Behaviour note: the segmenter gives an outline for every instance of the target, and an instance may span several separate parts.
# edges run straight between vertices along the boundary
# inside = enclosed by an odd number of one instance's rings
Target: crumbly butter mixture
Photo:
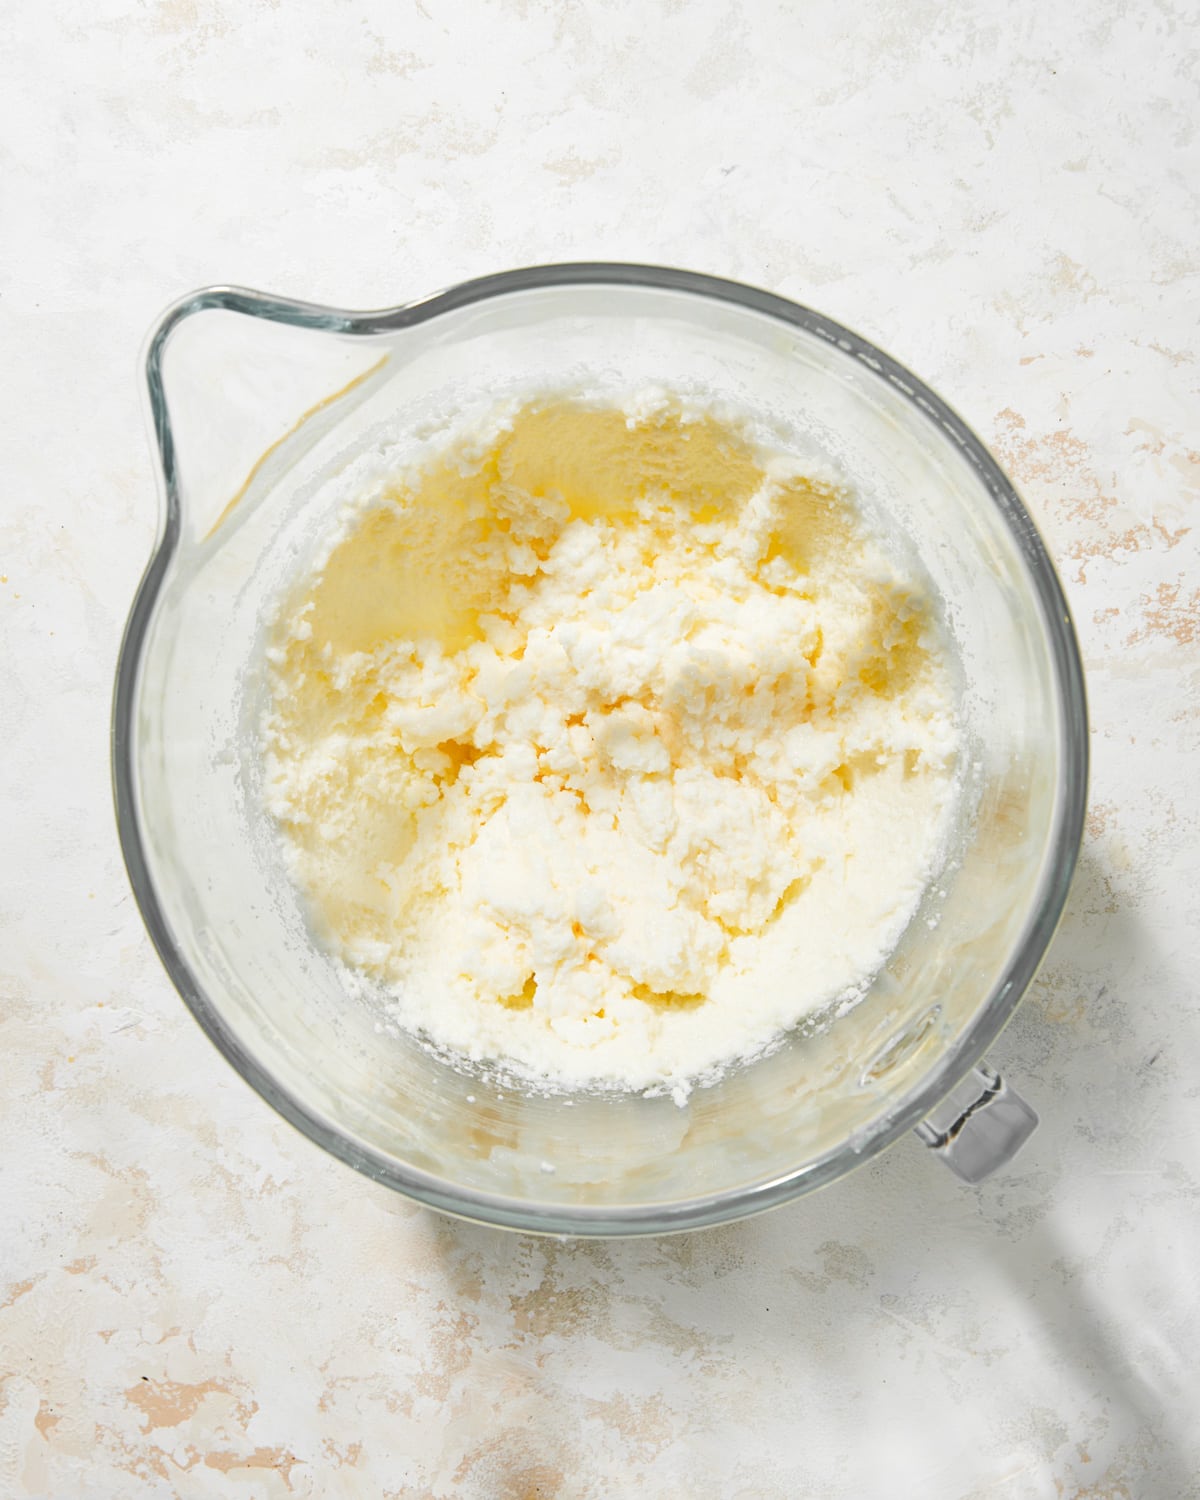
[[[909,921],[938,856],[953,785],[957,725],[944,644],[920,580],[897,570],[842,488],[797,471],[795,459],[758,449],[736,424],[667,404],[638,413],[561,397],[525,405],[481,442],[449,444],[439,460],[400,475],[351,511],[320,564],[282,605],[269,654],[270,702],[263,727],[268,796],[318,933],[350,967],[386,985],[393,1019],[437,1045],[553,1084],[685,1088],[699,1076],[764,1048],[804,1015],[861,993]]]

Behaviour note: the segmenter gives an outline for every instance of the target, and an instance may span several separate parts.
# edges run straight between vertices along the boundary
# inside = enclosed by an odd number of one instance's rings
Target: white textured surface
[[[249,0],[54,0],[0,16],[2,693],[0,1033],[0,1493],[28,1497],[611,1497],[1013,1497],[1172,1500],[1199,1493],[1200,1202],[1196,1127],[1200,656],[1196,132],[1197,26],[1187,6],[1095,4],[1083,19],[1044,5],[784,5],[254,4]],[[762,1220],[688,1239],[604,1245],[548,1245],[441,1222],[340,1168],[274,1118],[204,1041],[161,974],[129,895],[110,816],[106,744],[109,686],[122,620],[153,533],[153,480],[135,384],[136,346],[164,302],[188,287],[223,278],[346,305],[383,304],[507,264],[585,256],[655,259],[724,272],[807,300],[874,337],[950,397],[1010,466],[1062,564],[1090,666],[1095,762],[1087,847],[1066,920],[1043,975],[994,1056],[1042,1110],[1043,1126],[1007,1177],[972,1192],[908,1141],[837,1188]]]

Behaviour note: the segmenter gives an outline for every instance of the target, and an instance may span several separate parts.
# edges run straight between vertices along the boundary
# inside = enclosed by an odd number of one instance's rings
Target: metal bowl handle
[[[964,1181],[974,1185],[1011,1160],[1037,1128],[1039,1116],[1030,1105],[983,1060],[951,1092],[915,1129],[915,1134]]]

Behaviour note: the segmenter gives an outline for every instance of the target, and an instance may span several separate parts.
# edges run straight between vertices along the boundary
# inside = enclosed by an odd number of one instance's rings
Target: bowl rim
[[[885,1150],[928,1114],[983,1056],[1027,991],[1060,921],[1082,839],[1088,784],[1088,722],[1082,658],[1068,605],[1051,557],[1013,483],[970,426],[926,384],[869,340],[803,304],[746,284],[696,271],[639,263],[588,261],[536,265],[484,275],[390,308],[355,312],[283,298],[237,286],[217,285],[194,291],[169,305],[152,329],[144,347],[145,394],[161,472],[158,534],[131,606],[119,652],[112,705],[111,759],[116,821],[127,873],[147,931],[174,986],[217,1049],[268,1104],[318,1145],[360,1172],[432,1208],[468,1220],[535,1233],[587,1236],[630,1236],[699,1228],[759,1213],[828,1184]],[[360,337],[403,330],[459,309],[515,293],[572,286],[665,289],[755,312],[831,343],[893,388],[956,445],[976,473],[1013,534],[1039,605],[1058,696],[1062,734],[1054,824],[1031,917],[1003,972],[967,1029],[873,1126],[797,1168],[745,1186],[691,1199],[619,1208],[537,1202],[469,1189],[394,1159],[346,1131],[287,1090],[242,1043],[189,967],[170,929],[156,891],[137,807],[135,756],[139,672],[150,621],[181,535],[181,499],[175,446],[161,368],[166,344],[179,323],[201,311],[224,310],[302,328]]]

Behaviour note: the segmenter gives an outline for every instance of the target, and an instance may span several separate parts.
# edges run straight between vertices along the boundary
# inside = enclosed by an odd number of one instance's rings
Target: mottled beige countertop
[[[1177,1500],[1200,1494],[1200,963],[1200,258],[1197,11],[1181,4],[700,3],[184,0],[51,0],[6,6],[0,20],[0,848],[0,1495],[6,1500],[603,1497],[896,1500]],[[1042,1111],[1042,1129],[1006,1175],[972,1191],[909,1140],[832,1190],[753,1223],[665,1241],[561,1245],[446,1222],[360,1179],[285,1126],[217,1056],[164,978],[130,895],[111,817],[107,749],[110,684],[123,619],[155,531],[155,484],[137,388],[137,349],[154,316],[179,292],[221,279],[353,307],[392,303],[475,273],[542,260],[603,257],[678,263],[754,282],[808,302],[876,340],[945,393],[1011,468],[1061,565],[1086,654],[1093,719],[1093,794],[1081,870],[1047,966],[993,1057]]]

